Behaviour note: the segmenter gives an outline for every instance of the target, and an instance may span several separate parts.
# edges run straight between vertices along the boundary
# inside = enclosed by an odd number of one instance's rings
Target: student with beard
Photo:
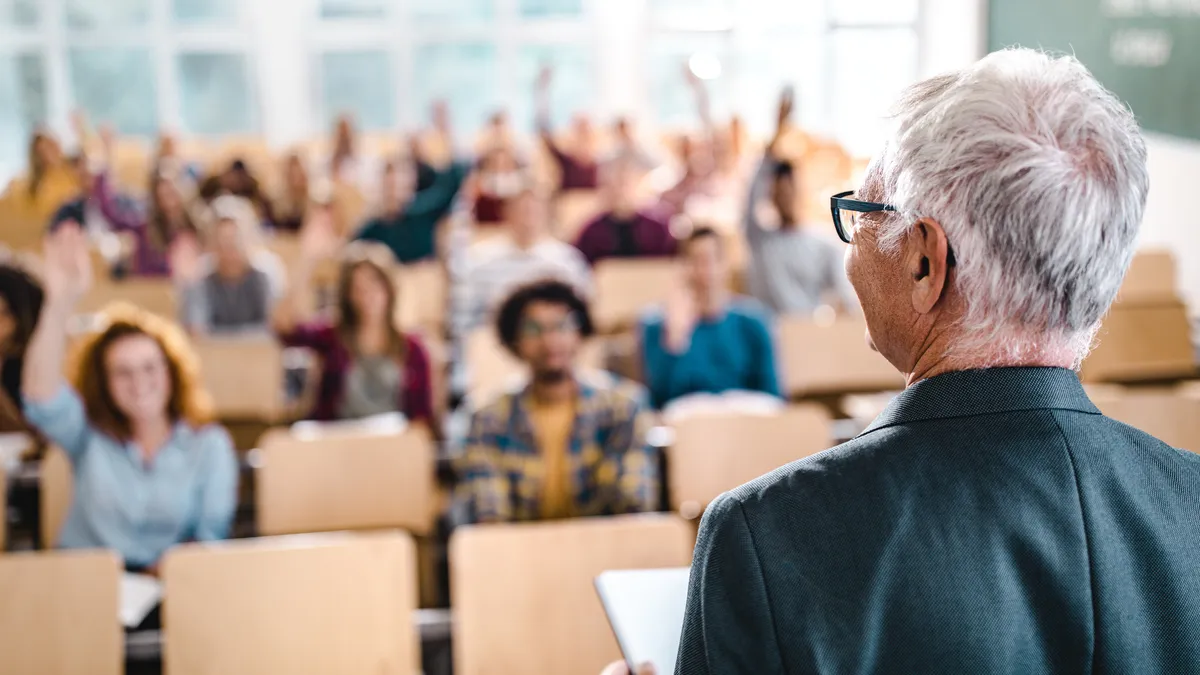
[[[645,440],[651,421],[642,388],[604,373],[584,373],[575,364],[582,342],[594,332],[586,304],[568,283],[546,279],[520,288],[507,298],[497,313],[496,326],[502,345],[530,367],[530,379],[524,387],[504,394],[474,412],[465,449],[458,460],[460,520],[471,523],[528,521],[652,511],[659,501],[660,485],[657,456]]]

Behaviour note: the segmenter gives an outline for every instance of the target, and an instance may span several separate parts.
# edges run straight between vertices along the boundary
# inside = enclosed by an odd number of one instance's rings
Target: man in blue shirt
[[[701,227],[694,230],[681,247],[679,256],[684,282],[672,295],[664,309],[655,311],[643,319],[640,328],[643,373],[655,408],[661,408],[674,399],[697,393],[720,393],[733,390],[756,391],[780,397],[775,353],[768,315],[760,304],[748,298],[732,297],[729,291],[730,270],[720,235],[711,228]]]

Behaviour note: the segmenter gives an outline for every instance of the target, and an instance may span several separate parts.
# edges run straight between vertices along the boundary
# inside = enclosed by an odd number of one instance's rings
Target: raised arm
[[[91,190],[90,196],[111,228],[116,231],[140,231],[146,227],[145,213],[129,204],[123,204],[117,199],[116,192],[111,183],[111,174],[114,153],[115,133],[110,126],[105,125],[100,128],[101,148],[100,159],[101,169],[98,173]]]
[[[560,167],[569,159],[558,145],[554,139],[551,119],[550,89],[553,79],[553,67],[547,64],[542,66],[535,87],[536,126],[538,131],[539,137]]]
[[[689,64],[685,63],[683,68],[685,81],[693,93],[697,109],[697,113],[703,129],[703,133],[710,143],[716,140],[716,131],[711,112],[711,103],[707,88],[704,83],[692,70]]]
[[[76,222],[65,222],[46,238],[44,275],[45,299],[39,321],[28,346],[24,360],[21,385],[26,415],[30,422],[72,457],[76,457],[83,449],[86,438],[87,424],[83,406],[77,395],[68,388],[63,375],[63,364],[65,360],[68,322],[80,300],[91,287],[92,267],[86,236]]]
[[[78,303],[91,287],[92,268],[87,239],[77,222],[65,222],[47,237],[45,245],[45,299],[41,316],[26,353],[22,378],[22,394],[31,401],[45,402],[54,397],[64,384],[62,364],[65,360],[68,322]]]
[[[758,242],[764,229],[757,212],[758,206],[768,195],[768,190],[779,162],[779,147],[786,130],[794,105],[794,96],[789,86],[781,94],[777,116],[777,122],[774,134],[768,145],[761,163],[748,193],[746,208],[743,220],[748,241],[752,245]]]
[[[306,304],[311,290],[311,281],[317,265],[340,249],[342,243],[334,231],[332,216],[327,206],[313,205],[308,211],[300,233],[301,257],[295,269],[287,292],[275,307],[272,318],[272,327],[285,343],[290,343],[298,328],[309,318]]]

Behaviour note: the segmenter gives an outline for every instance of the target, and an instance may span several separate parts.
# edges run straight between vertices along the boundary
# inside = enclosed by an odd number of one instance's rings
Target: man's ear
[[[906,263],[913,282],[912,289],[912,302],[914,310],[921,314],[927,314],[933,310],[946,291],[949,272],[948,258],[949,244],[943,229],[938,221],[928,218],[922,218],[913,225],[910,231],[908,253]]]

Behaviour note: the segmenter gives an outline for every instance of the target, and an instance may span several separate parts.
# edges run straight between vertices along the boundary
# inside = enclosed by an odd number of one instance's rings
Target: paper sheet
[[[120,606],[119,617],[123,625],[128,628],[136,628],[160,602],[162,595],[162,588],[159,580],[149,575],[129,573],[123,573],[120,584]]]

